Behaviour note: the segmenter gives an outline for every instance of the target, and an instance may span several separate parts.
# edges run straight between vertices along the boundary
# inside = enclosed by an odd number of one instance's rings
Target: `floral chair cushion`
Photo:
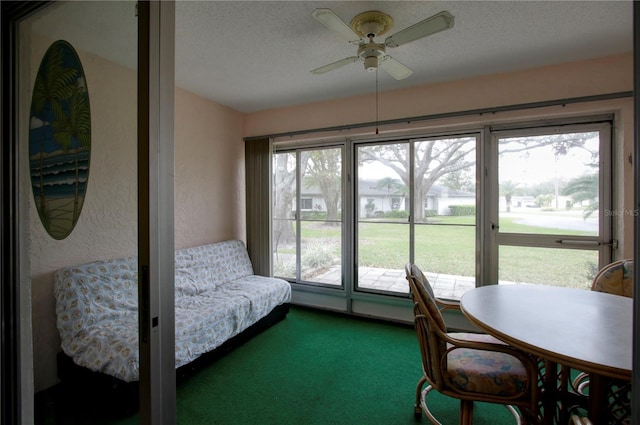
[[[524,365],[516,358],[506,353],[464,348],[456,348],[449,352],[447,359],[447,378],[451,386],[462,391],[494,395],[509,396],[521,394],[527,385],[527,374]]]

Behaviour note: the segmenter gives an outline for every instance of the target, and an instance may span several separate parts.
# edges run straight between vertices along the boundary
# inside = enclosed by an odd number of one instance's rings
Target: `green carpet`
[[[180,384],[177,389],[177,422],[182,425],[217,424],[233,425],[270,424],[320,425],[345,424],[416,425],[413,412],[415,386],[421,374],[419,350],[413,328],[296,307],[292,307],[291,311],[285,320],[275,325]],[[492,425],[511,424],[513,420],[504,407],[479,403],[476,408],[474,424]],[[458,423],[458,401],[433,393],[428,397],[440,421],[445,425]],[[124,425],[138,423],[138,414],[114,423]],[[423,416],[421,423],[428,424],[428,420]]]

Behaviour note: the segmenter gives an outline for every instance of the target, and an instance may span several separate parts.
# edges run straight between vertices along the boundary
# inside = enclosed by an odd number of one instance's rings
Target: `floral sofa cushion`
[[[176,276],[175,283],[176,291],[185,295],[197,295],[215,286],[229,282],[241,277],[253,275],[253,269],[243,241],[233,240],[182,249],[176,252]]]
[[[105,321],[113,322],[122,320],[127,321],[128,314],[133,312],[137,319],[137,260],[133,257],[102,261],[61,269],[55,276],[55,291],[57,311],[57,324],[62,340],[63,346],[71,347],[73,352],[78,348],[70,342],[77,337],[82,337],[82,333],[86,328]]]
[[[189,363],[201,355],[216,348],[228,339],[238,334],[265,316],[278,305],[291,301],[291,286],[284,280],[254,275],[243,241],[226,241],[176,251],[175,310],[176,368]],[[139,380],[137,286],[137,258],[129,257],[69,267],[58,271],[55,276],[54,288],[58,329],[61,337],[61,347],[78,365],[119,378],[127,382]]]

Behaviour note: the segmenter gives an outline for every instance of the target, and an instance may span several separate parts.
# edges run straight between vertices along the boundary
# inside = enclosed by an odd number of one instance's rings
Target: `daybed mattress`
[[[137,261],[135,257],[98,262],[64,269],[56,274],[54,290],[57,302],[57,324],[60,332],[62,350],[79,365],[129,382],[139,380],[137,286]],[[227,278],[236,278],[229,282],[219,281],[208,285],[202,285],[202,276],[194,278],[194,273],[212,273],[204,267],[206,262],[211,263],[210,255],[200,262],[198,255],[189,255],[183,251],[176,258],[175,340],[176,344],[176,368],[189,363],[201,355],[216,348],[228,339],[238,334],[266,315],[276,306],[291,301],[291,289],[289,283],[284,280],[253,275],[251,266],[238,267],[237,260],[218,256],[219,260],[233,266],[227,267]],[[233,274],[239,271],[249,274],[238,278]]]

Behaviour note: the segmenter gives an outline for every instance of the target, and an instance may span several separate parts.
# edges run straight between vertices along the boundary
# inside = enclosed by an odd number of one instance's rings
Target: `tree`
[[[273,183],[274,199],[274,218],[273,229],[276,248],[279,243],[295,243],[295,236],[291,214],[295,196],[296,170],[296,159],[295,154],[287,153],[274,154],[274,179]]]
[[[542,194],[537,196],[536,199],[536,204],[542,208],[546,208],[550,207],[553,200],[555,198],[553,194],[549,193],[550,194]]]
[[[339,148],[328,148],[306,152],[306,160],[302,163],[305,185],[309,188],[313,186],[318,187],[325,202],[327,210],[327,220],[330,224],[339,221],[339,207],[341,199],[342,189],[342,174],[341,170],[342,166],[341,156],[342,150]]]
[[[518,193],[519,189],[519,183],[510,181],[506,181],[499,184],[499,191],[501,196],[502,194],[505,198],[506,206],[506,212],[511,212],[512,196]]]
[[[599,207],[598,196],[599,191],[598,174],[591,174],[589,175],[584,175],[570,181],[565,187],[562,192],[564,196],[571,196],[572,200],[577,203],[585,201],[590,201],[584,212],[583,216],[585,220],[595,211],[597,211]]]
[[[419,141],[415,143],[414,172],[414,196],[416,207],[414,213],[415,221],[424,221],[425,213],[423,206],[425,197],[435,182],[449,174],[468,169],[475,166],[476,137],[461,137],[459,138]],[[585,149],[585,142],[593,137],[593,133],[569,133],[504,139],[500,140],[500,154],[519,152],[526,152],[530,150],[546,146],[551,146],[555,155],[564,155],[571,149],[580,148]],[[409,148],[409,143],[396,143],[359,148],[359,163],[377,162],[393,170],[406,185],[410,185]],[[593,157],[597,157],[597,152],[590,152]]]
[[[375,203],[373,199],[368,199],[366,205],[365,204],[365,209],[366,217],[368,218],[372,217],[375,209]]]
[[[575,148],[584,149],[591,154],[593,159],[597,158],[598,152],[593,152],[585,147],[585,142],[594,137],[593,133],[568,133],[564,134],[557,134],[541,135],[503,139],[500,140],[500,144],[499,154],[521,152],[541,147],[548,146],[552,147],[554,156],[558,157],[566,155],[568,151]]]
[[[317,185],[324,199],[327,210],[327,220],[336,222],[339,218],[339,207],[341,199],[341,149],[324,149],[320,150],[304,151],[300,152],[301,179],[307,187]],[[290,244],[296,242],[292,214],[295,208],[297,169],[295,153],[280,153],[274,155],[274,179],[273,183],[274,199],[274,221],[273,230],[276,245],[280,243]]]
[[[377,181],[376,189],[381,190],[385,190],[387,194],[387,197],[393,195],[401,195],[402,199],[399,204],[399,206],[404,206],[404,199],[408,191],[407,186],[397,179],[390,177],[385,177]],[[394,208],[392,205],[393,210],[400,208]]]
[[[429,190],[438,179],[446,174],[471,167],[475,164],[475,158],[467,159],[468,155],[475,150],[475,138],[459,138],[459,139],[423,141],[416,143],[415,152],[414,184],[415,210],[415,221],[423,221],[425,217],[424,200]],[[393,170],[408,188],[410,184],[408,153],[408,143],[397,144],[379,145],[361,148],[359,161],[364,162],[378,162]]]
[[[445,175],[441,181],[442,185],[452,190],[456,190],[466,192],[475,192],[476,188],[475,189],[476,180],[475,173],[473,169],[468,168],[462,170],[454,171]]]

